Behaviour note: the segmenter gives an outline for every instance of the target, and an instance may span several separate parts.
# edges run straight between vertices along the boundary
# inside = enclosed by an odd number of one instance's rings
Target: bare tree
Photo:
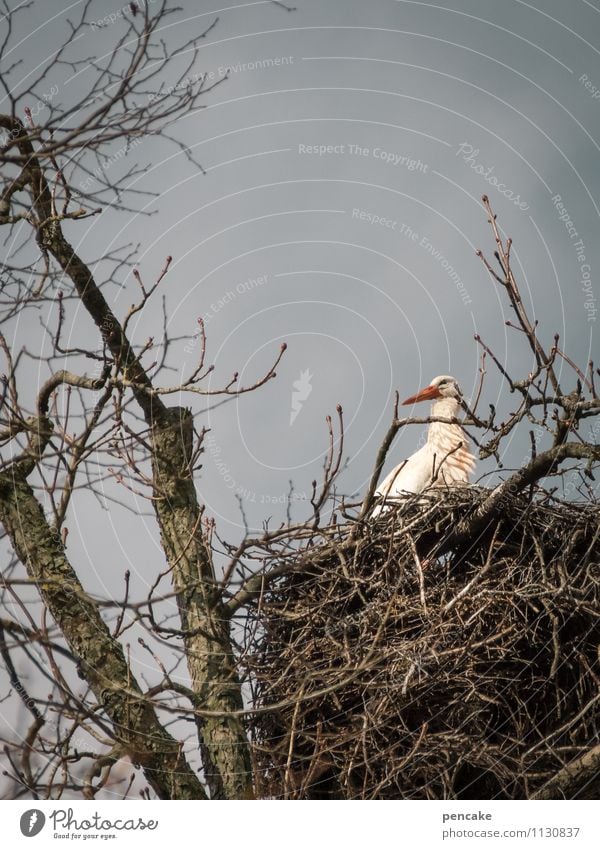
[[[0,339],[5,364],[0,391],[0,520],[13,557],[1,572],[4,614],[0,620],[0,651],[4,673],[0,698],[21,701],[21,733],[7,736],[5,751],[11,796],[128,794],[138,775],[143,793],[171,799],[250,798],[256,794],[294,795],[330,774],[337,755],[319,743],[309,754],[295,750],[301,716],[324,695],[335,694],[394,659],[379,650],[393,607],[385,607],[362,657],[332,664],[343,673],[318,688],[304,674],[281,693],[282,669],[256,663],[269,648],[268,612],[281,604],[281,591],[293,603],[293,583],[309,563],[334,563],[368,610],[369,599],[352,570],[363,561],[354,556],[372,533],[393,544],[398,529],[369,519],[373,497],[387,451],[398,429],[419,419],[394,420],[380,452],[366,499],[356,510],[331,494],[343,462],[343,413],[328,421],[329,439],[322,483],[314,482],[309,516],[230,545],[205,518],[195,485],[206,433],[188,406],[169,405],[169,396],[234,396],[258,390],[273,377],[286,346],[274,352],[272,366],[249,386],[240,386],[236,373],[218,390],[208,388],[207,340],[200,320],[195,340],[199,361],[184,381],[168,382],[170,354],[185,339],[135,340],[132,318],[155,304],[172,262],[169,256],[149,284],[135,268],[132,251],[102,252],[102,280],[93,271],[97,257],[85,260],[66,235],[107,206],[126,210],[138,200],[129,187],[139,165],[117,177],[106,163],[154,135],[177,146],[199,167],[174,130],[175,119],[198,107],[213,85],[197,68],[197,47],[215,25],[168,53],[161,41],[161,28],[170,14],[163,1],[152,12],[146,3],[119,12],[126,24],[111,52],[101,59],[81,58],[79,39],[94,26],[87,2],[63,47],[21,85],[12,85],[19,59],[11,63],[15,22],[32,4],[4,8],[1,138],[2,186],[0,216],[12,254],[2,266],[0,306],[6,326],[32,313],[40,317],[44,338],[37,351],[11,343],[6,332]],[[421,604],[426,606],[424,564],[481,536],[512,499],[548,475],[560,475],[565,459],[580,463],[583,484],[600,457],[593,439],[580,429],[600,411],[592,364],[582,370],[560,349],[558,337],[547,352],[525,310],[510,265],[510,241],[503,240],[485,199],[496,242],[498,269],[486,262],[490,274],[506,292],[535,365],[524,381],[512,378],[482,340],[481,386],[487,360],[495,363],[520,402],[506,422],[478,412],[480,393],[463,423],[477,433],[482,455],[497,456],[502,439],[527,420],[552,443],[541,452],[532,438],[532,453],[523,467],[461,515],[444,537],[413,540],[404,528]],[[131,598],[129,573],[124,573],[122,597],[99,600],[86,591],[82,575],[68,555],[68,518],[77,499],[90,493],[115,500],[115,484],[148,500],[159,530],[166,565],[143,600]],[[85,68],[94,71],[87,89],[73,105],[60,103],[61,80]],[[137,293],[126,315],[117,315],[107,294],[129,274]],[[285,759],[280,773],[280,750],[265,741],[263,719],[275,715],[284,721]],[[157,674],[150,685],[137,676],[128,641],[132,633]],[[79,306],[94,324],[96,338],[88,343],[76,327]],[[281,658],[295,645],[314,646],[310,631],[285,637]],[[575,388],[564,391],[556,364],[565,363],[575,376]],[[348,708],[346,738],[356,745],[356,714]],[[583,774],[596,756],[578,750]],[[215,567],[215,552],[227,560],[221,572]],[[242,682],[250,684],[251,702],[243,699]],[[327,737],[313,716],[316,739]],[[181,683],[180,664],[185,663],[187,684]],[[468,581],[459,598],[471,598]],[[413,673],[404,670],[407,689]],[[555,777],[564,792],[564,774]],[[348,598],[342,593],[332,611]]]
[[[43,310],[52,351],[37,358],[40,374],[47,373],[29,407],[18,379],[31,355],[23,349],[12,352],[4,336],[0,340],[7,366],[2,381],[2,443],[5,451],[0,476],[0,520],[27,577],[15,566],[3,570],[3,595],[16,598],[20,614],[3,622],[3,655],[10,681],[33,719],[17,761],[8,747],[13,779],[30,795],[77,789],[90,797],[108,782],[112,767],[125,757],[142,770],[150,786],[160,798],[243,798],[252,796],[250,751],[242,719],[243,704],[230,636],[230,619],[217,583],[193,478],[202,443],[189,409],[168,405],[168,396],[179,390],[207,394],[201,383],[210,370],[204,363],[204,344],[196,370],[178,387],[160,387],[169,339],[158,346],[158,360],[148,367],[141,361],[154,345],[130,342],[129,320],[147,305],[169,269],[170,258],[150,286],[134,271],[139,297],[123,318],[116,315],[103,293],[131,265],[132,257],[118,253],[106,258],[114,270],[100,282],[66,237],[65,225],[100,213],[106,193],[123,209],[130,172],[118,179],[107,173],[106,158],[116,143],[126,147],[154,133],[178,143],[167,128],[177,117],[197,107],[210,86],[197,70],[197,45],[215,25],[166,54],[159,34],[170,13],[163,1],[153,12],[148,5],[120,12],[129,22],[108,57],[82,60],[78,41],[91,27],[87,2],[66,43],[16,94],[10,76],[20,63],[16,60],[1,79],[6,105],[0,120],[3,135],[0,153],[4,177],[0,223],[10,229],[10,242],[28,258],[22,264],[3,264],[2,305],[7,320],[30,309]],[[185,653],[190,687],[177,686],[163,665],[164,680],[148,692],[136,679],[120,638],[129,598],[105,608],[87,594],[66,550],[66,520],[72,500],[81,486],[97,492],[106,476],[124,475],[114,468],[130,471],[150,493],[166,560],[165,575],[179,610],[180,622],[167,628],[154,620],[153,597],[137,613],[163,639],[176,639]],[[78,102],[65,108],[46,98],[41,122],[27,104],[64,72],[75,73],[84,65],[94,68],[94,80]],[[39,708],[27,691],[10,658],[18,646],[42,672],[42,661],[30,655],[35,643],[43,650],[54,678],[50,700]],[[172,735],[160,715],[178,713],[178,700],[195,722],[204,781],[183,755],[183,742]],[[77,301],[94,321],[99,339],[91,346],[69,347],[63,338],[70,308]],[[14,12],[5,4],[3,55],[9,56],[15,19],[32,5],[24,3]],[[68,751],[77,726],[102,752]],[[274,367],[251,387],[240,388],[235,377],[220,391],[227,396],[251,391],[274,376]],[[37,588],[41,610],[16,597],[15,588],[25,583]],[[74,687],[73,669],[87,684],[83,695]],[[57,653],[73,662],[69,675],[56,660]],[[34,765],[31,752],[41,752],[45,760]],[[109,626],[110,607],[122,614]],[[51,724],[53,739],[44,736]]]

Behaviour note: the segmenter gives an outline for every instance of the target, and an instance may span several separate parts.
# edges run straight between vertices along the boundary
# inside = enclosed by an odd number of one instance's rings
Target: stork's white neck
[[[437,465],[441,464],[439,475],[436,485],[450,485],[468,483],[470,473],[475,469],[475,459],[469,448],[467,435],[459,424],[439,422],[432,422],[429,427],[427,441],[436,458]],[[431,413],[433,417],[457,418],[460,404],[456,398],[440,398],[432,404]]]
[[[428,435],[428,441],[444,447],[462,442],[467,443],[466,436],[461,427],[457,424],[452,424],[441,422],[433,422],[429,424]],[[449,397],[437,399],[432,405],[431,410],[432,417],[450,418],[457,418],[460,405],[456,398]]]
[[[447,398],[440,398],[434,401],[431,408],[431,412],[432,416],[450,418],[456,418],[459,407],[459,401],[455,398],[449,397]]]

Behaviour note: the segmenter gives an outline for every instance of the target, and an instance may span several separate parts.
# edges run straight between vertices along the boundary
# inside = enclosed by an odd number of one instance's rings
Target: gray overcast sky
[[[313,478],[319,478],[327,441],[325,418],[341,402],[345,411],[347,467],[339,483],[346,493],[363,493],[391,414],[394,389],[409,396],[440,372],[456,375],[468,397],[477,381],[478,350],[472,336],[478,332],[516,373],[529,370],[528,353],[518,335],[506,330],[507,305],[474,253],[480,246],[491,256],[493,246],[479,198],[487,191],[505,232],[513,236],[515,267],[532,312],[550,342],[556,330],[574,359],[585,364],[594,350],[600,292],[596,277],[599,264],[600,4],[591,2],[456,0],[436,4],[414,0],[295,0],[293,13],[271,3],[184,2],[163,33],[168,47],[203,29],[218,15],[219,21],[201,47],[196,73],[208,72],[215,81],[230,66],[230,79],[205,96],[205,108],[181,119],[174,131],[191,147],[207,173],[199,174],[175,148],[147,140],[129,154],[150,169],[135,187],[161,192],[158,198],[142,202],[153,217],[106,213],[69,231],[85,259],[124,242],[140,242],[139,267],[151,279],[170,253],[175,259],[165,287],[172,334],[193,333],[198,315],[205,318],[217,386],[237,370],[245,384],[262,374],[284,340],[289,346],[276,380],[258,392],[210,411],[198,422],[212,427],[198,488],[226,538],[240,535],[239,495],[252,525],[284,515],[289,479],[294,479],[297,517],[303,514]],[[114,538],[125,566],[139,570],[140,537],[128,538],[128,515],[97,516],[90,530],[83,498],[72,519],[71,552],[94,563],[99,543]],[[58,47],[66,18],[79,5],[51,1],[40,5],[23,32],[23,59],[30,64]],[[125,25],[117,13],[123,3],[96,1],[92,17],[107,24],[81,45],[82,57],[108,48]],[[388,467],[415,450],[424,429],[414,425],[399,436],[389,456]],[[490,366],[483,401],[511,410],[511,395]],[[134,330],[138,341],[160,333],[160,314],[147,310]],[[530,444],[526,430],[507,447],[507,464],[521,464]],[[198,355],[181,347],[172,363],[187,373]],[[125,311],[131,299],[132,280],[116,296],[115,308]],[[60,88],[64,105],[79,92],[77,79]],[[148,536],[148,557],[160,558],[153,530]],[[194,396],[185,402],[200,412],[205,403]],[[479,465],[482,473],[496,469],[490,460]]]

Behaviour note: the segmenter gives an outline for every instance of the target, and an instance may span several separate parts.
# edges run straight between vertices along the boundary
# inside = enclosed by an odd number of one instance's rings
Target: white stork
[[[468,484],[470,475],[475,467],[475,459],[469,449],[465,432],[459,425],[435,421],[430,423],[425,445],[395,468],[391,472],[378,487],[375,494],[388,502],[393,502],[407,493],[419,493],[430,487],[454,486]],[[420,401],[433,400],[431,416],[450,419],[457,417],[462,394],[455,379],[451,376],[443,375],[434,378],[428,386],[404,401],[402,405],[411,405]],[[372,515],[377,516],[385,507],[380,504],[374,508]]]

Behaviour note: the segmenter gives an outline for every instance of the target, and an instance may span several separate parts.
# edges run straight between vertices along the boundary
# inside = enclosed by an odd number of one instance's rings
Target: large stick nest
[[[489,522],[483,534],[445,552],[447,533],[475,511],[489,491],[468,489],[414,498],[376,520],[329,527],[320,540],[292,555],[293,570],[272,584],[254,608],[260,638],[257,650],[247,656],[258,712],[251,723],[261,795],[289,798],[531,798],[551,777],[598,742],[600,546],[597,507],[515,497],[504,500],[501,517]],[[575,795],[594,795],[593,782]]]

